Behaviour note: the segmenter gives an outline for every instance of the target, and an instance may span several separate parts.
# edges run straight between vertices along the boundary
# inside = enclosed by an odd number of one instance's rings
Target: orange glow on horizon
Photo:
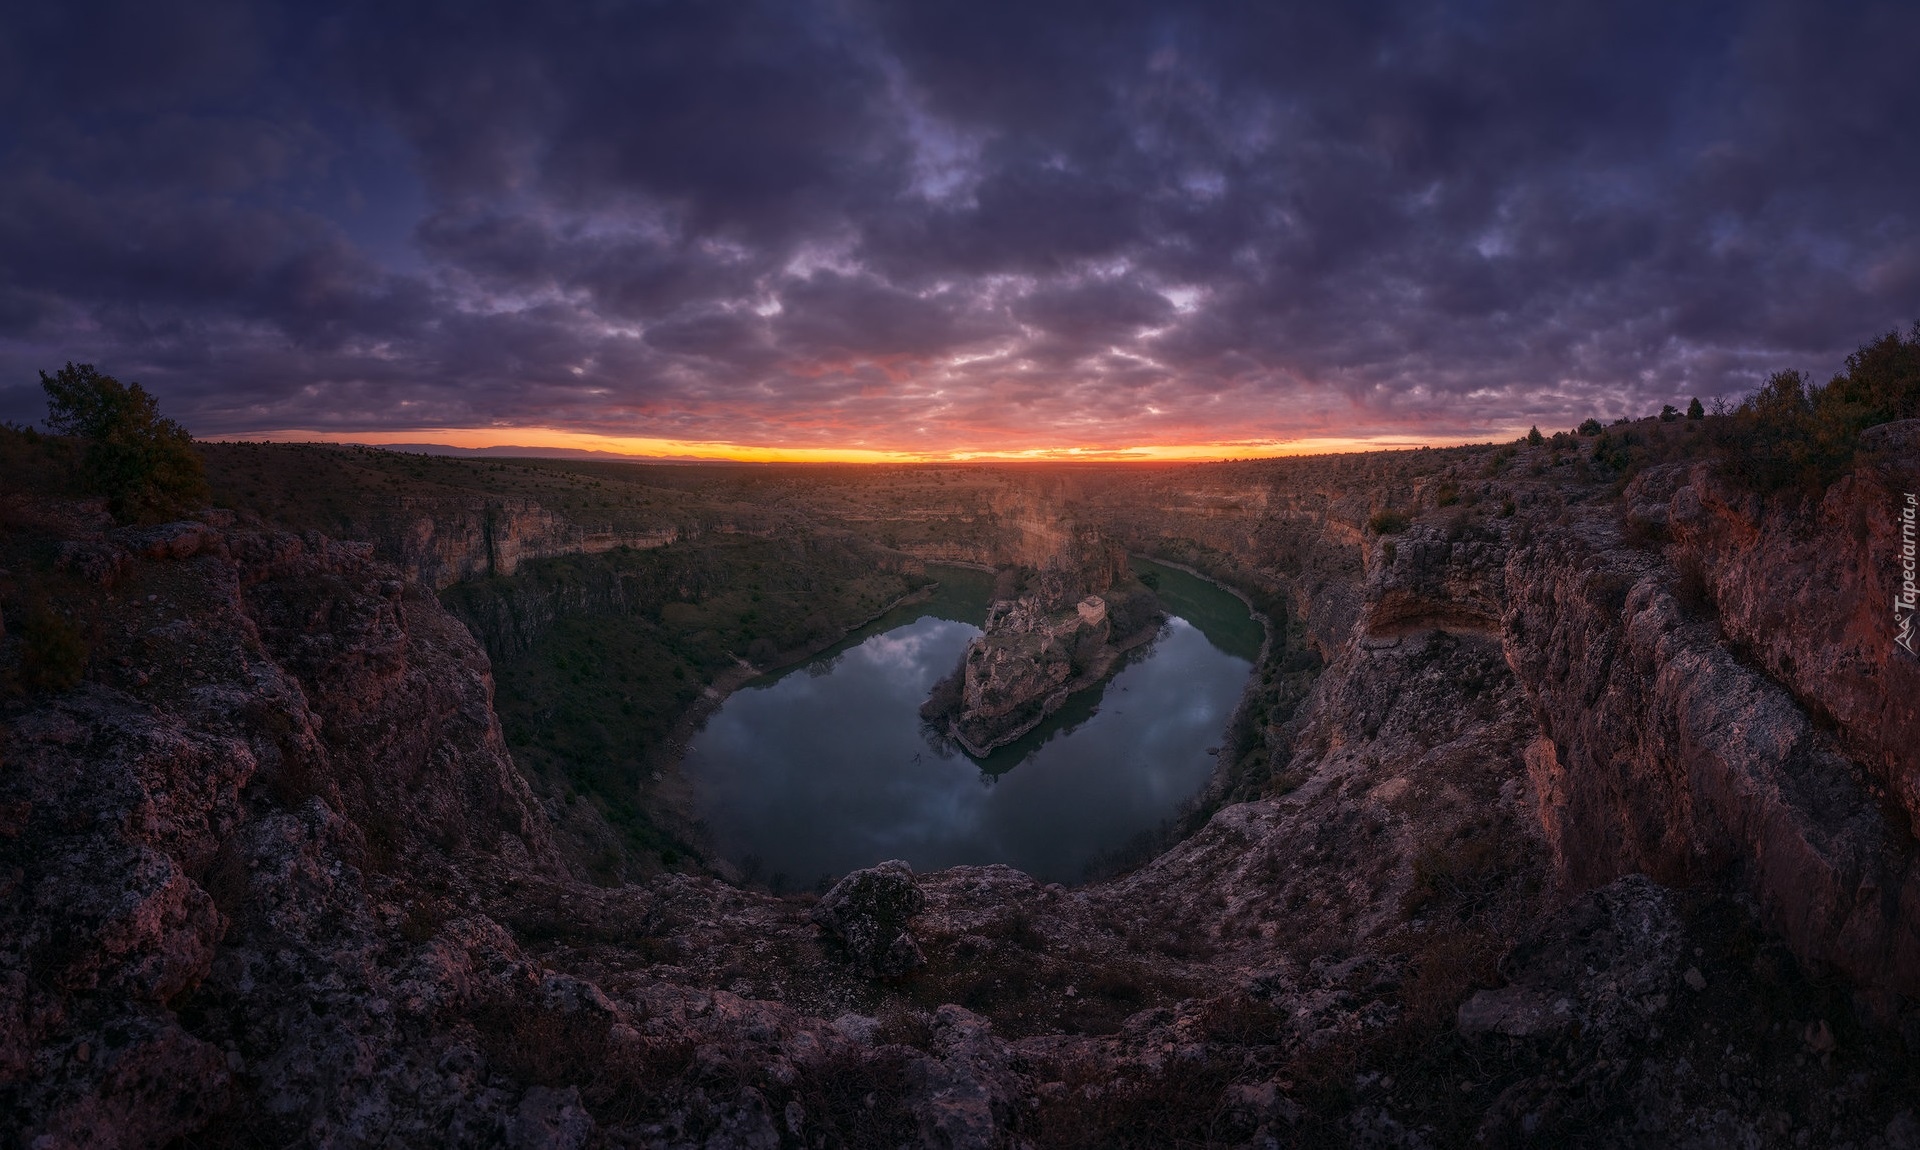
[[[966,462],[1170,462],[1279,457],[1451,445],[1498,440],[1498,434],[1473,438],[1438,439],[1399,435],[1360,437],[1307,437],[1285,440],[1250,440],[1230,442],[995,449],[961,448],[943,451],[915,451],[853,447],[800,447],[611,436],[538,427],[468,429],[448,428],[382,432],[330,432],[290,429],[208,437],[212,441],[310,442],[380,446],[427,444],[465,449],[498,448],[571,449],[628,456],[638,460],[688,460],[776,463],[871,463],[884,464]]]

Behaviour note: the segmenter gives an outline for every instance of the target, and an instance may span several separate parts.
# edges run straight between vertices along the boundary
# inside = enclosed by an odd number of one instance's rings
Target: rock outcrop
[[[946,733],[978,758],[1032,730],[1049,714],[1058,709],[1074,690],[1091,684],[1112,659],[1104,601],[1089,597],[1100,609],[1045,612],[1037,598],[997,603],[990,608],[983,634],[970,644],[963,658],[958,712],[946,717]]]
[[[1534,699],[1542,730],[1530,762],[1544,826],[1561,872],[1577,890],[1638,870],[1672,885],[1735,874],[1758,901],[1764,916],[1806,958],[1831,964],[1871,989],[1911,997],[1920,992],[1920,856],[1905,828],[1888,820],[1859,766],[1844,753],[1845,736],[1820,728],[1782,684],[1740,661],[1721,639],[1718,623],[1675,599],[1678,577],[1662,556],[1621,546],[1614,522],[1588,514],[1514,552],[1505,572],[1511,596],[1506,619],[1507,657]],[[1882,650],[1890,682],[1900,677],[1892,655]],[[1845,599],[1862,593],[1841,583],[1829,592]]]
[[[892,860],[852,873],[838,881],[813,911],[814,920],[839,939],[855,970],[879,978],[898,978],[925,964],[925,959],[910,930],[910,920],[924,909],[925,899],[915,882],[911,867],[901,860]]]
[[[69,543],[121,556],[65,600],[94,619],[96,676],[76,689],[6,714],[5,914],[4,1105],[38,1146],[159,1144],[231,1119],[316,1142],[356,1143],[450,1128],[492,1130],[517,1098],[491,1096],[445,1070],[444,1043],[421,1028],[477,996],[511,992],[518,948],[481,914],[460,860],[479,854],[512,859],[530,874],[558,873],[543,819],[505,753],[489,704],[488,665],[465,630],[361,547],[218,521],[134,534],[84,522]]]
[[[1026,593],[992,602],[981,633],[969,646],[955,672],[936,686],[921,709],[922,718],[978,759],[1034,729],[1075,692],[1095,684],[1116,670],[1121,653],[1151,638],[1164,615],[1151,591],[1130,577],[1125,551],[1094,531],[1061,528],[1038,568],[1025,574]],[[1022,572],[1017,568],[1007,568],[1001,578],[1018,586]]]
[[[1862,438],[1859,466],[1816,499],[1783,498],[1764,503],[1729,486],[1704,465],[1649,474],[1624,496],[1630,518],[1671,536],[1676,558],[1730,640],[1818,722],[1831,727],[1850,756],[1904,812],[1911,825],[1920,825],[1920,660],[1894,643],[1900,627],[1893,603],[1902,590],[1905,510],[1910,499],[1920,500],[1920,419],[1873,427]]]

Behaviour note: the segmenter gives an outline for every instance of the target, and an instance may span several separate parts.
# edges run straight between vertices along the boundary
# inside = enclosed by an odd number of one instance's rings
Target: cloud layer
[[[82,360],[147,384],[198,434],[529,427],[686,441],[931,451],[1414,434],[1444,438],[1650,411],[1663,402],[1738,392],[1779,366],[1829,372],[1861,340],[1920,318],[1920,135],[1910,128],[1920,97],[1920,10],[1911,4],[1293,5],[783,1],[762,3],[332,4],[315,9],[220,3],[39,6],[0,30],[0,417],[31,420],[41,410],[34,370]]]

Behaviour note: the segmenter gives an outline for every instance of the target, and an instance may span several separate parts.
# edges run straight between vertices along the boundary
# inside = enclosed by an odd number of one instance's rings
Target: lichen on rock
[[[925,964],[925,958],[910,930],[910,922],[927,904],[908,863],[893,859],[846,875],[823,898],[813,912],[813,919],[840,941],[854,968],[874,978],[898,978]]]

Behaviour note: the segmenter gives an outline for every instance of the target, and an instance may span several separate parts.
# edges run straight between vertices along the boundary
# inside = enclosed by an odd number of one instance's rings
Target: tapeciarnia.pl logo
[[[1914,644],[1914,623],[1917,602],[1920,602],[1920,589],[1916,585],[1916,517],[1917,507],[1915,493],[1907,492],[1900,516],[1900,547],[1898,553],[1901,572],[1901,580],[1894,601],[1895,642],[1910,654],[1917,654]]]

